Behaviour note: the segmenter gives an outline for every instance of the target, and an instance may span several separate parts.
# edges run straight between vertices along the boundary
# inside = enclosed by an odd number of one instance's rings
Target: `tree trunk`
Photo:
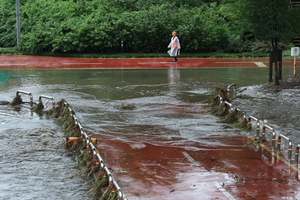
[[[282,50],[278,50],[278,54],[279,66],[279,80],[282,80]]]
[[[273,60],[275,63],[275,67],[274,65],[275,71],[275,85],[279,85],[279,77],[278,62],[278,51],[277,53],[278,40],[276,38],[272,38],[271,43],[272,43],[273,55],[274,60]]]
[[[269,60],[269,82],[273,82],[273,51],[270,51]]]
[[[275,66],[274,65],[275,69],[275,85],[279,85],[279,78],[278,61],[278,55],[277,48],[278,44],[278,40],[275,36],[275,38],[272,38],[272,44]],[[274,0],[272,0],[273,10],[273,12],[277,13],[273,16],[273,20],[275,21],[278,21],[278,0],[275,0],[275,3]],[[273,27],[275,31],[277,31],[277,27],[275,24],[274,27]]]
[[[274,47],[275,47],[274,51],[275,55],[274,54],[275,68],[275,85],[279,85],[279,76],[278,61],[278,55],[277,48],[278,42],[276,38],[274,40],[275,44]]]

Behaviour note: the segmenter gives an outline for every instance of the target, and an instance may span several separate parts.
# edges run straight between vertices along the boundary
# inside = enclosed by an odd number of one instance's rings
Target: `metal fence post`
[[[275,146],[276,134],[274,130],[272,132],[272,147],[275,148]]]
[[[223,99],[220,95],[220,104],[223,104]]]
[[[298,162],[299,150],[299,146],[297,146],[295,152],[295,160],[297,164]]]
[[[233,95],[235,98],[237,91],[237,89],[235,84],[234,83],[233,90]]]
[[[256,127],[257,133],[258,138],[260,134],[260,123],[258,119],[257,122],[257,129]]]
[[[32,108],[33,104],[33,97],[34,96],[30,95],[30,105]]]
[[[277,143],[277,150],[280,151],[281,141],[281,136],[278,136]]]
[[[292,156],[292,143],[289,139],[288,155],[288,159],[291,160]]]
[[[263,126],[262,133],[262,138],[266,139],[264,138],[267,138],[265,136],[266,132],[266,128],[267,127]]]
[[[252,126],[251,117],[249,117],[248,120],[247,124],[248,122],[248,125]]]

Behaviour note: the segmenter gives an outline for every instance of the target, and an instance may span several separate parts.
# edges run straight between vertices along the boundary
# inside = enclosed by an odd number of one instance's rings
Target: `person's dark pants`
[[[174,61],[172,62],[177,62],[177,57],[178,53],[177,51],[176,56],[174,56]]]

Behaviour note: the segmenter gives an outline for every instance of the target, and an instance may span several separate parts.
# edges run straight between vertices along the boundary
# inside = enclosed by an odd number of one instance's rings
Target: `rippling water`
[[[97,70],[11,70],[1,71],[0,90],[0,100],[12,101],[17,90],[30,91],[36,101],[41,94],[54,97],[56,101],[66,99],[75,111],[77,116],[84,127],[92,134],[99,137],[104,135],[128,141],[131,147],[139,149],[145,146],[138,138],[147,135],[152,138],[158,135],[166,140],[170,138],[181,138],[180,141],[173,140],[174,146],[184,142],[197,141],[199,132],[204,135],[211,135],[212,131],[223,130],[221,124],[217,123],[217,118],[206,114],[202,106],[212,95],[216,87],[236,83],[238,87],[247,87],[242,99],[235,100],[235,105],[245,110],[250,114],[266,120],[280,131],[299,143],[298,135],[300,130],[298,126],[299,122],[298,112],[299,108],[299,88],[272,92],[266,91],[260,86],[268,81],[268,68],[188,69],[171,69]],[[73,177],[78,172],[72,159],[63,149],[62,143],[63,135],[60,131],[60,126],[44,117],[31,112],[27,107],[0,106],[0,143],[4,149],[0,155],[1,159],[1,169],[0,198],[13,199],[71,199],[78,199],[87,198],[88,183],[77,176]],[[133,111],[120,111],[114,107],[124,103],[133,104],[138,108]],[[148,138],[147,142],[158,145],[161,141]],[[284,74],[289,75],[291,72],[289,68],[284,68]],[[30,101],[28,96],[22,95],[23,101]],[[50,108],[51,102],[43,102]]]

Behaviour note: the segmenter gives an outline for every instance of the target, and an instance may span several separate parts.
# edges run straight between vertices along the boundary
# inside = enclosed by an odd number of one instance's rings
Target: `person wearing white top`
[[[177,62],[177,55],[180,55],[180,43],[175,31],[173,31],[172,34],[172,36],[170,44],[169,43],[168,48],[172,48],[168,51],[167,52],[171,57],[175,57],[174,58],[173,62]]]

